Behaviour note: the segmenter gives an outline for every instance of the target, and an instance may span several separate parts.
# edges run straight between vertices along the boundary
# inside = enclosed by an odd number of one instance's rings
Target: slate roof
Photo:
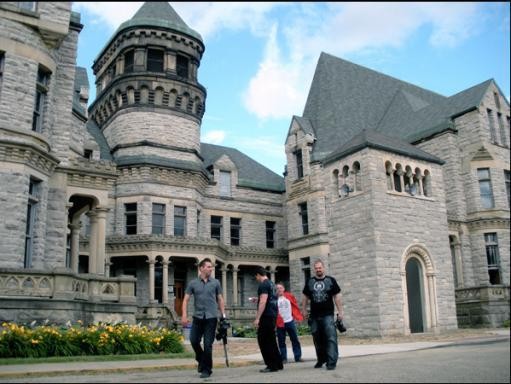
[[[86,128],[98,145],[100,149],[100,159],[108,160],[113,161],[113,158],[110,152],[109,146],[102,132],[93,119],[89,119],[86,124]]]
[[[201,143],[201,155],[204,160],[204,165],[206,168],[215,163],[223,154],[227,155],[236,166],[238,173],[238,185],[258,189],[279,192],[283,192],[285,189],[284,178],[257,162],[253,159],[234,148],[205,143]]]
[[[406,145],[448,129],[455,129],[452,121],[452,117],[477,107],[480,103],[485,92],[493,81],[491,79],[450,97],[444,96],[392,77],[322,52],[319,59],[304,110],[302,118],[309,122],[315,134],[316,140],[311,157],[313,161],[321,161],[339,153],[340,148],[347,152],[346,143],[351,141],[354,146],[360,144],[358,140],[350,141],[364,130],[371,144],[371,137],[368,132],[373,131],[383,135],[382,139],[394,138],[394,144],[387,143],[387,149],[393,148],[394,152],[411,154],[415,153]],[[414,154],[423,158],[425,154]]]
[[[168,2],[155,1],[153,2],[145,2],[142,6],[131,19],[126,21],[121,24],[97,56],[94,62],[96,62],[103,54],[105,50],[117,36],[118,34],[127,29],[143,27],[148,27],[169,29],[193,38],[203,43],[201,35],[197,32],[189,27],[177,13]]]

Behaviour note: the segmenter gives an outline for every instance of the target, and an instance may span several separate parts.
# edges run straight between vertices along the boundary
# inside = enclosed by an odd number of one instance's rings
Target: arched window
[[[410,166],[406,166],[404,176],[404,188],[405,192],[412,194],[413,176],[413,174],[412,170]]]
[[[430,172],[427,170],[424,171],[423,184],[423,195],[427,197],[433,196],[432,195],[431,186],[431,179]]]
[[[361,181],[360,168],[360,163],[357,161],[356,160],[353,164],[352,168],[352,172],[354,176],[354,187],[353,185],[354,191],[361,191],[362,189]]]
[[[396,164],[396,168],[393,176],[394,182],[394,187],[395,191],[400,192],[402,192],[403,191],[401,182],[403,173],[402,167],[400,164]]]
[[[332,181],[334,196],[339,196],[339,186],[340,188],[339,181],[339,171],[336,169],[335,169],[332,174]]]
[[[386,175],[387,183],[387,190],[391,190],[390,191],[394,190],[393,175],[394,173],[391,162],[389,161],[388,160],[385,164]]]

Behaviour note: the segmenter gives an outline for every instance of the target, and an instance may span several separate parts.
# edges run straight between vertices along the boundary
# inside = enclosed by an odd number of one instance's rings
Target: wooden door
[[[175,309],[176,313],[180,316],[182,316],[182,306],[184,295],[184,282],[182,281],[175,281],[174,289],[175,301]]]

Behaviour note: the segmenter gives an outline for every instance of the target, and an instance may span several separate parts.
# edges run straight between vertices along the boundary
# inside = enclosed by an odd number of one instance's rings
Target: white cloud
[[[121,7],[119,2],[73,2],[73,10],[80,12],[87,12],[97,17],[93,21],[95,24],[104,23],[109,26],[113,32],[121,23],[130,19],[143,4],[143,2],[123,2]]]
[[[208,143],[215,144],[221,144],[224,140],[226,135],[225,131],[219,130],[214,130],[212,131],[207,132],[201,137],[201,141]]]

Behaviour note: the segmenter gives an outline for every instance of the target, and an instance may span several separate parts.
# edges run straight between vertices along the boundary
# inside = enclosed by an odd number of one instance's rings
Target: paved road
[[[465,382],[510,383],[510,345],[509,339],[497,341],[470,342],[423,350],[364,356],[349,357],[341,360],[335,372],[323,369],[313,369],[313,361],[287,364],[284,370],[276,373],[259,373],[260,365],[236,368],[217,368],[209,379],[200,379],[196,370],[161,370],[141,371],[122,374],[97,374],[36,377],[26,377],[22,379],[1,380],[2,382],[73,383],[121,383],[128,382],[165,383],[221,382],[236,383],[278,383],[369,382]]]

